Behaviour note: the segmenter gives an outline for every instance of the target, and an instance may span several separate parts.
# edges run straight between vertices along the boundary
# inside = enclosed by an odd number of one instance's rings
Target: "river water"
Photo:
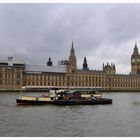
[[[16,106],[16,99],[19,95],[19,93],[14,93],[0,93],[0,137],[31,137],[89,137],[131,137],[136,137],[140,136],[140,93],[103,93],[103,97],[113,98],[113,105],[98,105],[90,106],[92,105],[61,106],[46,105],[40,106]],[[37,95],[42,93],[28,93],[31,95]]]

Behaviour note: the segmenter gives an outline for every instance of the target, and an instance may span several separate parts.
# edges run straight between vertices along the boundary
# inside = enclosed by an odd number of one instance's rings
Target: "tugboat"
[[[57,98],[54,99],[54,104],[57,105],[90,105],[105,104],[112,104],[112,99],[102,98],[102,95],[100,94],[98,94],[94,92],[88,92],[88,90],[78,91],[78,90],[76,91],[72,91],[57,93]]]

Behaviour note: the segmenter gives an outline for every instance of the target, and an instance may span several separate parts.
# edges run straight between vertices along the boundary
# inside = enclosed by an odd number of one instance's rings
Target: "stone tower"
[[[131,56],[131,74],[140,74],[140,56],[138,50],[136,42],[135,44],[133,54]]]
[[[111,63],[111,65],[109,65],[108,61],[106,65],[105,66],[103,62],[103,71],[107,74],[111,75],[116,74],[116,69],[115,64]]]
[[[84,57],[83,66],[83,70],[88,70],[88,66],[86,57]]]
[[[73,42],[72,40],[72,45],[69,58],[68,61],[68,66],[70,71],[72,72],[76,71],[77,67],[77,60],[75,55],[74,44],[73,46]]]

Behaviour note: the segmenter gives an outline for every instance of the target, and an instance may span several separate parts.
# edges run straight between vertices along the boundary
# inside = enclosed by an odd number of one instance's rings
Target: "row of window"
[[[110,89],[115,90],[130,90],[135,89],[135,90],[139,88],[136,87],[114,87]]]
[[[13,81],[15,80],[6,80],[4,81],[0,80],[0,85],[21,85],[21,81],[19,80]]]
[[[78,81],[80,82],[75,81],[71,81],[71,80],[66,81],[66,84],[65,81],[61,80],[63,81],[56,80],[42,81],[30,81],[30,80],[25,83],[28,85],[41,85],[56,86],[62,86],[66,85],[73,86],[94,86],[109,87],[107,86],[112,87],[138,87],[138,83],[133,83],[135,82],[129,83],[124,83],[108,82],[103,81],[101,82],[96,82],[98,81],[94,82],[88,82],[80,81],[82,82]]]
[[[25,85],[36,86],[36,85],[41,86],[63,86],[66,84],[62,81],[63,82],[59,82],[47,81],[49,82],[43,81],[27,81],[25,84]]]
[[[51,79],[56,80],[64,80],[65,76],[64,78],[64,75],[58,75],[60,74],[55,75],[57,74],[53,75],[52,74],[44,75],[33,75],[31,74],[26,76],[28,77],[25,79],[30,80],[53,80]]]
[[[138,82],[138,80],[133,78],[122,79],[120,78],[121,79],[115,78],[117,79],[111,79],[115,82]]]
[[[112,83],[112,87],[138,87],[138,84],[136,83]]]
[[[1,72],[0,74],[0,79],[4,78],[8,79],[13,78],[20,78],[21,77],[19,73],[16,74],[12,73],[5,73],[5,74],[4,76]]]

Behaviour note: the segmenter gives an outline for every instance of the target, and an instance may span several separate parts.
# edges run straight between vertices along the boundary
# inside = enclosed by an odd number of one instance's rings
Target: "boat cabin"
[[[68,92],[63,92],[57,93],[58,100],[74,100],[72,99],[77,100],[81,99],[81,92],[77,91],[66,91]]]

